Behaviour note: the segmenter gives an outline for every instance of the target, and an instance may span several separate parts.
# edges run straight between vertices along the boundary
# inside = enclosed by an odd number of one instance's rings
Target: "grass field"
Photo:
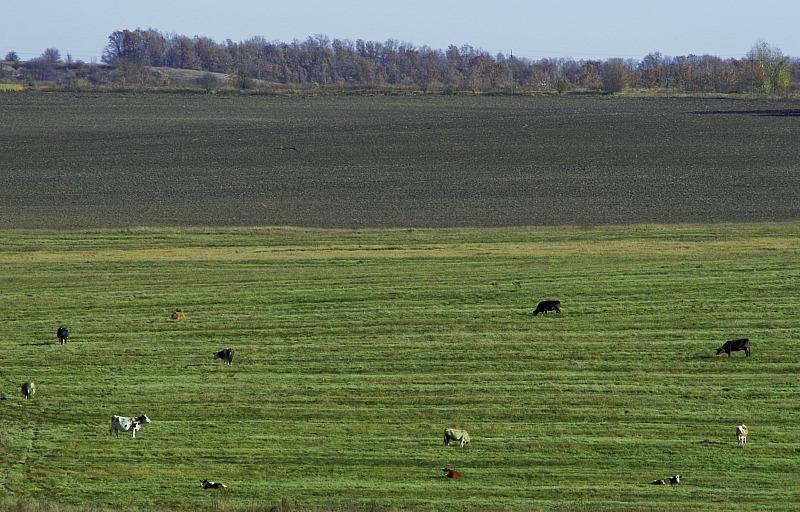
[[[0,231],[0,394],[0,501],[13,510],[49,505],[126,509],[356,509],[796,510],[800,499],[800,418],[797,341],[800,336],[800,223],[746,225],[345,231],[286,229],[222,229],[91,231]],[[111,414],[150,416],[137,438],[108,436]],[[753,356],[713,357],[721,341],[742,335],[751,338]],[[471,432],[472,445],[464,449],[442,446],[442,428],[459,425]],[[531,308],[544,297],[562,300],[563,315],[532,318]],[[213,361],[210,354],[228,344],[238,351],[232,367]],[[648,485],[652,479],[681,473],[685,482],[675,488]],[[751,428],[746,449],[736,448],[735,426],[744,421]],[[229,492],[201,491],[198,480],[206,478],[229,484]],[[37,382],[37,395],[25,403],[18,386],[29,378]],[[60,347],[54,336],[59,323],[72,329],[71,342]],[[464,480],[445,480],[439,475],[446,464],[464,473]],[[176,306],[188,312],[185,322],[166,319]]]

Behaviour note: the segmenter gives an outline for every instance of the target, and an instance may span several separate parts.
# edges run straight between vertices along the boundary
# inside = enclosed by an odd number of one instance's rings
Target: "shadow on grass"
[[[691,114],[708,115],[746,115],[757,116],[780,117],[791,117],[800,116],[800,109],[770,109],[766,110],[719,110],[697,111],[692,111]]]

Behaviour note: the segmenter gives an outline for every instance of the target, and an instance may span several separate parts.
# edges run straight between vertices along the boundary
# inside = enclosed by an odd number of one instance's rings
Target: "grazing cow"
[[[748,338],[742,338],[740,339],[728,340],[720,347],[716,350],[716,355],[719,355],[724,352],[730,357],[732,352],[739,351],[745,351],[746,357],[750,357],[751,353],[750,348],[750,343]]]
[[[651,484],[656,485],[666,485],[668,482],[672,486],[679,485],[681,476],[679,475],[675,475],[666,479],[658,479],[651,482]]]
[[[33,381],[24,383],[21,387],[21,392],[26,400],[33,397],[36,391],[35,385]]]
[[[462,478],[462,474],[458,471],[453,470],[448,467],[446,467],[442,469],[443,473],[443,476],[447,478]]]
[[[449,428],[445,428],[444,433],[444,445],[449,446],[451,441],[458,441],[461,448],[470,443],[470,437],[467,431],[458,429]]]
[[[745,424],[737,425],[737,435],[738,445],[742,447],[746,444],[747,440],[746,440],[749,429]]]
[[[546,300],[538,303],[537,307],[533,310],[533,316],[537,316],[539,314],[547,314],[548,311],[555,311],[557,314],[561,313],[559,300]]]
[[[170,319],[173,320],[184,320],[186,317],[185,313],[181,310],[183,309],[178,308],[170,315]]]
[[[224,361],[226,365],[231,365],[234,355],[234,349],[226,347],[226,348],[220,351],[213,353],[214,360],[218,360],[220,359]]]
[[[69,335],[69,331],[66,327],[60,326],[57,329],[57,336],[60,342],[60,344],[64,344],[67,342]]]
[[[202,489],[227,489],[228,487],[224,484],[217,482],[210,481],[206,479],[200,481]]]
[[[120,430],[124,432],[131,431],[132,433],[132,438],[135,438],[136,432],[140,430],[143,425],[152,422],[145,414],[135,418],[123,417],[117,415],[113,415],[109,433],[117,435]]]

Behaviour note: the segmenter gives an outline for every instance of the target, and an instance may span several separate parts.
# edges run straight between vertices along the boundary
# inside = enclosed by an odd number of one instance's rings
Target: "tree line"
[[[217,42],[207,37],[165,34],[153,29],[126,30],[112,32],[102,54],[103,62],[120,70],[120,79],[129,83],[146,83],[148,67],[167,67],[228,74],[236,87],[247,88],[259,83],[311,86],[397,87],[431,91],[562,91],[575,90],[617,92],[628,88],[661,89],[689,92],[741,93],[746,92],[781,93],[793,88],[800,80],[800,60],[787,57],[776,47],[759,40],[743,58],[722,58],[710,55],[665,56],[656,51],[640,59],[577,60],[566,58],[544,58],[536,60],[499,53],[495,55],[469,45],[450,45],[445,51],[389,39],[385,42],[339,39],[318,35],[288,43],[257,37],[238,42],[231,41]],[[49,49],[38,60],[42,69],[52,62],[56,49]]]

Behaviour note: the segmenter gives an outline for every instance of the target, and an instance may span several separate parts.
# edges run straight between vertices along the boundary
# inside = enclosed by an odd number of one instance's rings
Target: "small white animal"
[[[739,446],[743,447],[746,443],[746,439],[748,432],[748,428],[745,424],[737,425],[737,438]]]

